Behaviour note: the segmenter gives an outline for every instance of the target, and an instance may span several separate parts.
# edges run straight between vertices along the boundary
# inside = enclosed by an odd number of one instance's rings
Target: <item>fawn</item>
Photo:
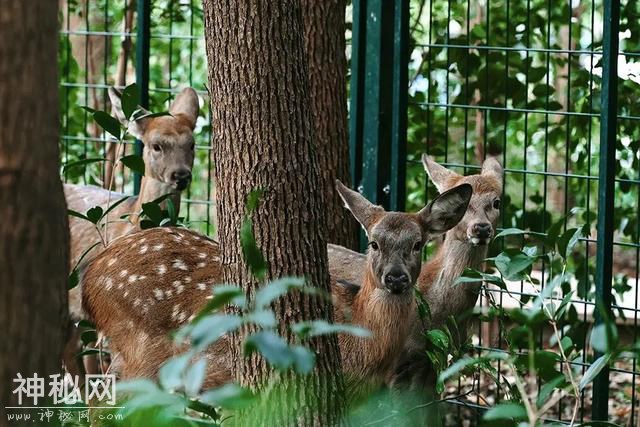
[[[122,124],[127,127],[129,133],[142,141],[145,147],[143,158],[145,166],[145,173],[141,181],[139,196],[131,197],[111,211],[106,219],[110,223],[103,229],[107,232],[103,237],[106,242],[139,228],[139,215],[143,204],[169,194],[177,210],[180,205],[180,193],[190,184],[194,155],[194,141],[193,134],[199,110],[198,96],[192,88],[185,88],[176,97],[169,109],[171,115],[143,118],[133,121],[127,119],[122,109],[120,92],[112,87],[108,92],[112,105],[112,111]],[[91,207],[100,206],[105,210],[125,195],[94,186],[83,185],[65,184],[64,188],[68,209],[84,213]],[[70,217],[69,221],[71,240],[71,266],[76,266],[84,252],[93,247],[83,260],[83,265],[103,249],[101,238],[93,224],[80,218]],[[69,307],[71,319],[76,321],[84,318],[81,306],[81,290],[78,286],[69,291]],[[66,368],[72,368],[72,359],[77,352],[77,332],[72,326],[65,356]],[[113,221],[108,218],[118,218],[130,213],[129,221]]]
[[[202,235],[185,229],[156,228],[138,232],[116,240],[89,265],[82,278],[84,308],[101,332],[109,338],[112,354],[118,354],[123,377],[154,376],[162,362],[180,350],[168,337],[168,333],[186,323],[205,305],[212,285],[221,281],[220,251],[217,243]],[[335,320],[351,322],[369,329],[374,336],[370,340],[341,334],[338,338],[342,356],[342,364],[350,388],[382,383],[394,367],[397,357],[403,349],[415,308],[413,289],[420,271],[422,248],[429,239],[445,232],[457,224],[466,211],[472,192],[471,185],[463,184],[445,192],[416,214],[388,212],[338,182],[337,189],[347,207],[365,229],[369,238],[369,250],[363,281],[353,286],[332,279],[331,287],[335,306]],[[206,386],[212,387],[231,380],[232,376],[226,340],[220,340],[208,353],[209,366]]]

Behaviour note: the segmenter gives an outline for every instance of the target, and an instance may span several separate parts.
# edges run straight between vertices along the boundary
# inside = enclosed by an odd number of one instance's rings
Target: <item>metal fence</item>
[[[588,324],[599,321],[596,303],[610,308],[630,341],[638,339],[638,290],[640,171],[639,147],[640,133],[640,67],[635,66],[640,50],[640,11],[635,2],[523,0],[411,1],[353,0],[348,8],[352,17],[352,39],[347,49],[350,62],[350,122],[351,168],[354,181],[369,199],[397,210],[415,210],[436,193],[427,180],[418,159],[424,151],[459,173],[475,173],[484,155],[498,155],[505,168],[502,227],[517,227],[541,234],[557,219],[570,214],[567,226],[588,223],[592,234],[582,240],[571,261],[578,292],[573,302],[579,318]],[[104,155],[106,138],[92,127],[87,113],[78,105],[106,108],[106,88],[115,82],[125,40],[130,37],[137,50],[127,53],[136,66],[126,68],[126,84],[137,80],[144,94],[148,85],[150,108],[165,109],[167,98],[188,83],[205,96],[206,68],[201,3],[194,0],[138,0],[134,21],[127,24],[127,7],[136,3],[131,0],[67,1],[63,4],[60,57],[63,162]],[[617,419],[637,425],[639,361],[632,359],[617,363],[584,392],[579,419]],[[182,207],[187,219],[203,232],[214,232],[209,127],[208,119],[198,124],[194,181]],[[474,343],[478,352],[504,347],[503,330],[479,326]],[[64,173],[68,181],[101,184],[102,172],[96,165]],[[456,402],[459,416],[479,416],[489,403],[480,398]],[[118,189],[133,191],[133,179],[121,170],[116,180]],[[544,287],[547,266],[542,262],[535,266]],[[590,354],[574,362],[585,371],[592,359]],[[487,392],[492,386],[482,377],[473,386]],[[500,389],[491,391],[493,404],[501,400]],[[500,290],[491,290],[500,304],[506,303]],[[560,401],[556,419],[566,421]],[[528,294],[522,283],[511,293]],[[617,382],[620,386],[612,397],[610,384]],[[585,348],[589,334],[586,328],[581,337]],[[202,107],[208,117],[208,101]],[[570,216],[573,207],[582,209]]]

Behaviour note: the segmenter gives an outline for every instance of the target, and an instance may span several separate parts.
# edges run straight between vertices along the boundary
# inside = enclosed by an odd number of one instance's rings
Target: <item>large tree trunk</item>
[[[246,211],[245,202],[250,191],[257,188],[264,190],[259,207],[253,214],[254,233],[269,266],[268,279],[290,276],[304,276],[310,285],[329,292],[325,236],[326,222],[309,103],[309,84],[303,43],[301,10],[298,0],[255,2],[204,0],[206,44],[209,67],[209,85],[211,90],[215,179],[220,190],[217,207],[219,222],[218,232],[222,255],[224,282],[241,284],[251,299],[262,284],[250,274],[242,255],[239,231]],[[279,389],[288,399],[263,399],[264,405],[252,410],[260,419],[252,418],[250,422],[265,425],[335,425],[344,415],[344,386],[341,374],[339,349],[335,335],[315,339],[309,344],[316,354],[316,369],[306,377],[284,375],[285,387]],[[327,300],[293,292],[274,304],[279,323],[279,332],[289,340],[293,339],[288,327],[295,322],[308,319],[332,319],[332,307]],[[258,357],[242,358],[241,341],[255,329],[247,327],[234,337],[233,356],[237,377],[241,384],[256,389],[274,378],[264,360]]]
[[[17,406],[13,380],[19,372],[25,378],[37,373],[41,377],[59,372],[66,324],[69,244],[67,217],[62,185],[59,178],[57,48],[57,2],[47,1],[28,2],[1,0],[0,6],[0,121],[0,328],[3,332],[0,347],[0,424],[4,426],[7,420],[4,406]]]
[[[354,250],[358,249],[358,224],[351,215],[345,215],[343,204],[335,189],[335,180],[339,179],[348,186],[350,182],[348,136],[347,129],[345,31],[345,0],[301,0],[303,15],[305,42],[309,73],[311,110],[314,126],[323,194],[326,198],[327,238],[328,242],[338,244]]]

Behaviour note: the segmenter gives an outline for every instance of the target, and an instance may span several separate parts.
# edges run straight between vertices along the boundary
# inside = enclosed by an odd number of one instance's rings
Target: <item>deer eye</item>
[[[161,150],[161,148],[159,144],[154,144],[153,143],[152,148],[155,152],[160,152]]]
[[[422,247],[422,242],[420,241],[418,241],[414,244],[413,249],[415,251],[421,251]]]
[[[373,241],[369,243],[369,246],[375,251],[377,251],[379,248],[378,244],[376,243],[378,242]]]
[[[493,208],[497,210],[500,209],[501,205],[501,201],[500,199],[496,199],[493,203]]]

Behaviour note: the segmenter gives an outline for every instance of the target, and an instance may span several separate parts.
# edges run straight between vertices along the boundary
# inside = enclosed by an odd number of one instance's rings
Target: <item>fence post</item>
[[[615,162],[615,153],[617,129],[617,82],[618,38],[620,5],[619,0],[606,0],[604,4],[603,56],[602,61],[603,67],[602,82],[600,123],[600,148],[598,196],[597,244],[596,253],[596,302],[610,319],[611,307],[612,264],[614,220]],[[609,377],[609,370],[606,366],[596,378],[593,385],[593,394],[592,417],[594,421],[608,421]],[[595,323],[599,324],[606,320],[596,308],[595,313]]]
[[[406,195],[406,156],[407,130],[408,72],[408,51],[409,29],[409,1],[396,1],[395,6],[394,17],[393,70],[392,112],[391,151],[390,192],[390,209],[397,211],[404,211]]]
[[[149,108],[149,67],[150,45],[150,11],[151,9],[150,0],[137,0],[136,27],[136,81],[140,96],[139,105],[145,108]],[[141,175],[134,172],[134,194],[138,194],[140,190]],[[136,140],[135,147],[135,154],[142,156],[143,145],[140,140]]]
[[[404,209],[405,187],[407,91],[407,59],[409,4],[407,0],[392,2],[381,0],[353,0],[353,28],[351,70],[350,131],[351,172],[354,185],[372,202],[396,210]]]

